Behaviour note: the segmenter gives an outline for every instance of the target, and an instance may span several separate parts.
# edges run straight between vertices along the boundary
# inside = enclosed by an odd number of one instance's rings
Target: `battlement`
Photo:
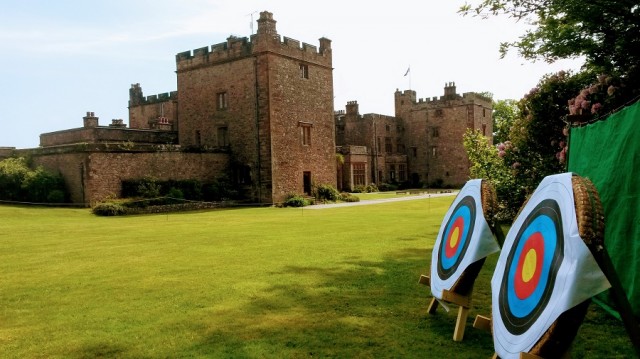
[[[416,99],[416,92],[412,90],[406,90],[403,92],[396,90],[396,97],[408,96],[412,98],[414,103],[418,104],[441,105],[446,105],[446,101],[459,100],[465,102],[485,101],[491,103],[491,99],[474,92],[466,92],[461,95],[456,92],[456,87],[455,82],[447,82],[444,87],[444,95],[439,97],[437,96]]]
[[[306,61],[331,66],[331,40],[324,38],[319,39],[319,47],[288,37],[281,37],[276,30],[272,14],[266,11],[260,13],[260,19],[257,20],[258,24],[257,34],[251,36],[251,38],[230,36],[226,42],[179,53],[176,56],[176,63],[177,71],[184,71],[210,65],[241,59],[264,51],[280,53],[291,57],[300,58]]]
[[[144,104],[150,104],[168,101],[169,100],[177,100],[177,91],[172,91],[172,92],[157,94],[158,95],[153,95],[147,96],[145,100],[144,99]]]
[[[171,100],[177,100],[178,95],[176,91],[147,96],[148,97],[143,96],[142,88],[139,83],[131,85],[130,91],[129,107],[151,104],[165,102]]]

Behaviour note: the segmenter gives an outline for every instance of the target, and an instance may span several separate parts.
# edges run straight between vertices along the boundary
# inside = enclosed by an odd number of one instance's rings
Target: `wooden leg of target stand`
[[[455,304],[459,306],[457,318],[453,336],[453,341],[461,341],[463,338],[471,302],[471,296],[464,296],[444,289],[443,294],[443,300]]]
[[[428,307],[427,312],[430,314],[435,314],[438,304],[438,302],[435,297],[433,298],[432,298]]]
[[[427,310],[429,314],[434,314],[436,311],[438,304],[438,303],[434,296],[431,300]],[[419,280],[419,284],[424,284],[422,285],[430,286],[430,277],[426,275],[421,275],[421,276]]]
[[[464,307],[460,306],[458,310],[458,314],[454,331],[453,338],[454,341],[462,341],[464,335],[466,324],[467,319],[469,311],[469,308]]]

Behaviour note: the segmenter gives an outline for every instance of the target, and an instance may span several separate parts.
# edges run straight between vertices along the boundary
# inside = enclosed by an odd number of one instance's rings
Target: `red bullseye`
[[[458,217],[456,219],[451,227],[448,237],[445,244],[445,257],[449,258],[453,257],[457,252],[461,242],[461,238],[464,230],[464,221],[463,217]]]
[[[540,232],[535,232],[527,239],[521,252],[518,262],[514,280],[514,288],[516,296],[520,299],[528,298],[535,290],[539,283],[543,267],[544,249],[544,238]]]

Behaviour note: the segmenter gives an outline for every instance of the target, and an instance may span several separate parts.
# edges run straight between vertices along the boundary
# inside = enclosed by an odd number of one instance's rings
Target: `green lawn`
[[[426,309],[430,296],[427,288],[418,284],[419,275],[428,271],[431,248],[445,212],[454,197],[330,209],[272,208],[231,209],[191,213],[122,217],[95,217],[86,209],[59,209],[0,206],[0,358],[86,358],[103,357],[136,358],[216,357],[261,358],[306,357],[423,358],[488,358],[493,354],[491,334],[471,328],[474,315],[490,313],[489,280],[498,255],[491,256],[479,277],[464,342],[452,342],[455,312],[427,315]],[[573,355],[578,358],[627,357],[634,355],[622,326],[594,305],[574,344]]]

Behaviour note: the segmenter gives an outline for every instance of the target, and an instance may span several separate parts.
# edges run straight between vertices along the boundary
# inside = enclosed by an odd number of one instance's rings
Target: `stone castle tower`
[[[339,187],[347,189],[371,183],[400,183],[411,187],[430,186],[462,186],[469,178],[469,161],[463,146],[463,135],[468,128],[478,130],[492,142],[492,100],[474,92],[461,94],[456,92],[455,82],[445,84],[443,96],[417,100],[415,90],[395,91],[395,116],[372,114],[360,115],[358,103],[354,101],[347,102],[345,111],[335,112],[336,142],[345,158],[345,164],[338,182]],[[357,176],[361,168],[365,170],[365,176]]]
[[[335,185],[335,141],[333,119],[333,89],[331,40],[320,38],[319,48],[287,37],[281,38],[276,29],[276,22],[270,12],[260,12],[257,33],[249,38],[229,37],[226,42],[176,54],[177,92],[145,99],[138,84],[133,85],[130,91],[130,122],[132,127],[153,128],[157,118],[178,132],[178,143],[184,149],[200,150],[217,149],[227,150],[230,155],[232,178],[242,186],[247,196],[265,202],[280,201],[289,193],[311,193],[312,182]]]

